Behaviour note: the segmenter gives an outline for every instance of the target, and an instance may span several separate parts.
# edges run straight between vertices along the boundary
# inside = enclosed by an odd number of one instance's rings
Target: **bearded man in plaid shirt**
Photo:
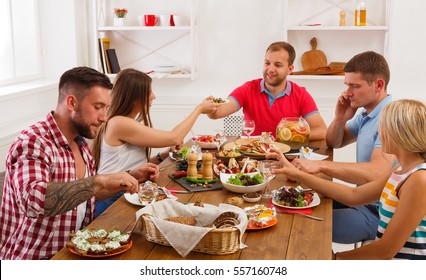
[[[93,139],[100,127],[107,119],[107,109],[110,104],[110,92],[113,86],[107,76],[87,67],[77,67],[65,72],[60,78],[58,103],[55,111],[50,112],[45,119],[22,131],[10,148],[6,161],[6,172],[0,216],[0,259],[49,259],[64,247],[69,238],[69,232],[84,228],[94,219],[95,207],[95,199],[102,200],[112,196],[120,191],[137,192],[138,183],[147,179],[152,180],[159,176],[159,168],[156,164],[146,163],[133,170],[111,174],[95,175],[95,167],[93,158],[85,138]]]

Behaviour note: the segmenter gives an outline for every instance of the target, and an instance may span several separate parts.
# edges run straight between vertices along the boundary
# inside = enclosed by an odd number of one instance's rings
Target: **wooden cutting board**
[[[327,65],[327,59],[325,55],[322,51],[318,50],[317,49],[317,40],[314,36],[310,41],[310,42],[312,49],[309,51],[304,53],[302,56],[301,60],[302,66],[304,70],[321,67],[326,67]]]
[[[325,67],[320,67],[307,69],[300,71],[290,73],[293,75],[344,75],[344,72],[342,67],[336,66],[327,66]]]

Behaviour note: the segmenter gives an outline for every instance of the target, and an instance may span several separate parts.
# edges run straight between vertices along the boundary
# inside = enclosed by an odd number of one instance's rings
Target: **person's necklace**
[[[410,170],[415,166],[419,165],[424,162],[423,159],[422,161],[416,162],[412,164],[407,168],[403,171],[402,170],[400,171],[402,175],[403,174],[404,174]]]

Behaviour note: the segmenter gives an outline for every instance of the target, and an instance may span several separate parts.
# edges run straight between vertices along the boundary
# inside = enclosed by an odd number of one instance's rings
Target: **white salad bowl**
[[[239,193],[248,193],[261,191],[266,187],[267,183],[265,182],[264,182],[260,184],[248,186],[244,186],[236,185],[228,183],[228,179],[237,175],[235,174],[221,173],[220,176],[221,183],[223,184],[224,188],[232,192]],[[252,173],[246,173],[246,175],[254,176],[255,174],[259,174],[258,172],[254,172]]]

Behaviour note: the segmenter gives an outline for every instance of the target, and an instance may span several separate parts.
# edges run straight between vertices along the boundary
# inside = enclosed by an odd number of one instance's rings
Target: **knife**
[[[168,192],[169,191],[172,193],[192,193],[190,191],[184,190],[169,190],[168,188]]]
[[[324,220],[323,218],[310,215],[294,211],[295,212],[291,212],[280,209],[276,207],[273,207],[277,213],[284,214],[296,214],[304,216],[318,221],[322,221]]]

